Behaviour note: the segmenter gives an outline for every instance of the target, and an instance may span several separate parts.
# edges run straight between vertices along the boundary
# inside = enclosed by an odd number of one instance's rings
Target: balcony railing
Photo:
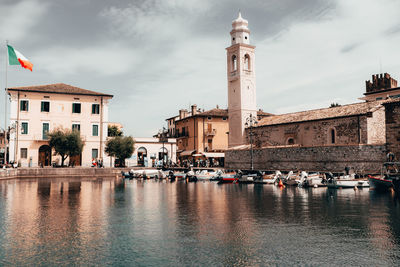
[[[217,131],[215,130],[217,129],[214,129],[210,131],[206,131],[205,134],[207,136],[215,136]]]

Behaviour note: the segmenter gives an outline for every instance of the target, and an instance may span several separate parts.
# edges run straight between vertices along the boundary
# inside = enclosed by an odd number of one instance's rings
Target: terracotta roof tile
[[[70,94],[75,95],[85,95],[100,96],[104,96],[113,97],[113,95],[105,94],[76,87],[62,83],[57,83],[55,84],[42,85],[32,86],[16,87],[8,88],[8,90],[13,91],[37,92],[44,93]]]
[[[260,120],[257,127],[264,126],[282,124],[297,122],[309,121],[325,119],[358,115],[367,114],[365,113],[371,112],[379,108],[384,101],[374,101],[370,102],[365,102],[346,105],[336,107],[319,109],[285,114],[266,117]]]
[[[228,116],[228,111],[227,109],[223,109],[216,108],[203,112],[202,112],[195,115],[204,116],[216,116],[221,117]]]

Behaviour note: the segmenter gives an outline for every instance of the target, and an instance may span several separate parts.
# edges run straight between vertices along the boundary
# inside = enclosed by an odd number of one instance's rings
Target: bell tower
[[[255,46],[250,45],[250,32],[248,28],[248,21],[242,18],[240,11],[238,16],[239,17],[232,22],[231,41],[231,46],[227,48],[227,69],[228,91],[229,137],[228,145],[231,147],[241,145],[246,143],[244,132],[246,120],[251,115],[257,117],[256,96],[255,63]]]

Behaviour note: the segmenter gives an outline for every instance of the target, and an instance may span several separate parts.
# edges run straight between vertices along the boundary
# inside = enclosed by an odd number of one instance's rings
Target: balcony
[[[185,138],[189,137],[189,134],[187,133],[177,133],[176,136],[176,138]]]
[[[206,136],[211,137],[215,136],[217,131],[215,130],[217,129],[214,129],[210,131],[206,131],[205,134]]]

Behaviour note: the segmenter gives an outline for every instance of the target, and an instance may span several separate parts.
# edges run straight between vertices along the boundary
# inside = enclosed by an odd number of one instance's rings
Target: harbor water
[[[0,181],[0,266],[69,266],[74,265],[97,266],[269,266],[305,265],[310,266],[332,265],[373,266],[400,266],[400,202],[393,193],[377,193],[368,189],[356,190],[351,189],[331,190],[324,188],[314,188],[306,189],[294,187],[281,188],[271,185],[250,185],[229,184],[219,185],[214,182],[184,183],[149,180],[145,181],[136,180],[56,178],[52,179],[29,179]]]

